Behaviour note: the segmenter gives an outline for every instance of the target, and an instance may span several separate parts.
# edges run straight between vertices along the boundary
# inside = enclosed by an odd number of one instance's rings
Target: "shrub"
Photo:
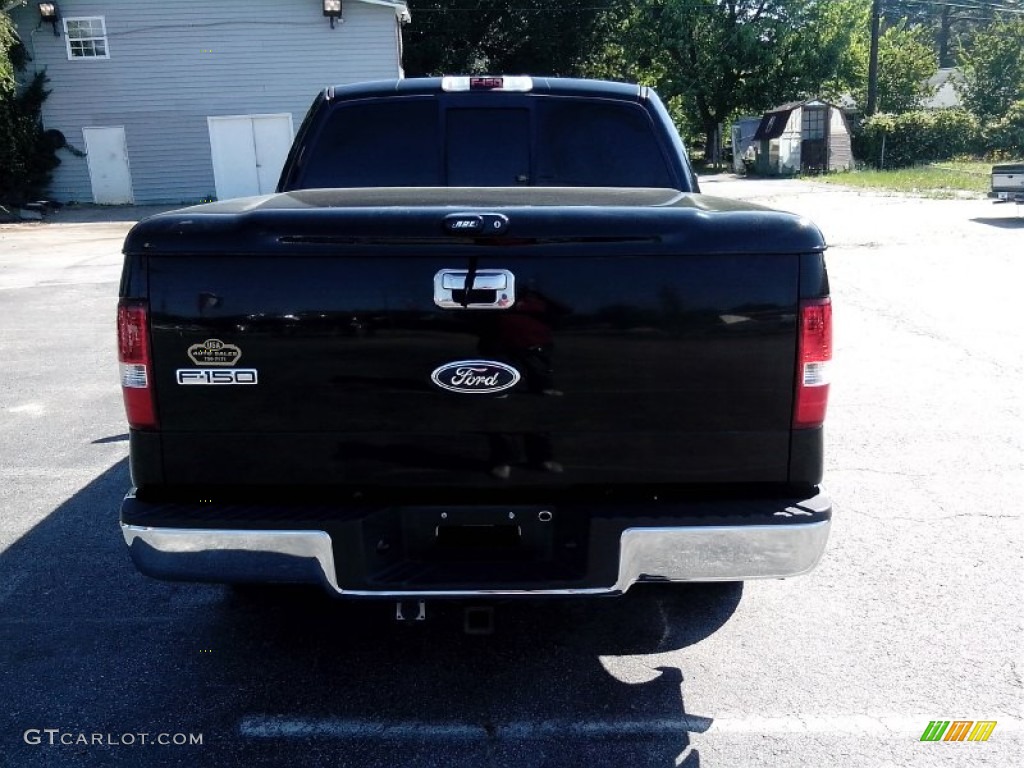
[[[63,142],[55,142],[53,136],[44,131],[41,119],[42,104],[49,92],[45,88],[47,77],[41,71],[24,87],[16,91],[0,94],[0,203],[19,205],[41,196],[50,182],[53,170],[60,162],[55,152]]]
[[[1024,100],[1019,100],[1012,104],[1004,117],[987,125],[985,131],[985,138],[987,149],[1008,155],[1016,155],[1024,153]]]
[[[867,119],[858,133],[854,147],[858,158],[876,167],[894,168],[947,159],[978,152],[982,149],[982,134],[979,120],[961,108],[935,111],[918,110],[899,115],[879,114]]]

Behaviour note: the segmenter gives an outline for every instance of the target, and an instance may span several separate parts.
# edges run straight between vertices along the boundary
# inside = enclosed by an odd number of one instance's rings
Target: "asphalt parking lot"
[[[117,527],[117,504],[130,483],[113,336],[121,239],[140,210],[66,211],[42,223],[0,225],[0,725],[0,766],[516,766],[856,767],[1013,766],[1024,759],[1024,523],[1024,326],[1018,317],[1024,273],[1024,211],[979,200],[935,201],[872,194],[801,181],[744,181],[725,176],[702,181],[705,193],[741,198],[808,215],[827,235],[836,331],[825,484],[836,505],[832,539],[817,571],[793,580],[639,589],[622,599],[499,606],[495,635],[464,635],[458,613],[442,605],[423,626],[394,625],[387,606],[341,603],[307,591],[276,589],[255,597],[216,586],[159,583],[135,573]],[[997,721],[987,742],[921,742],[921,735],[931,720]]]

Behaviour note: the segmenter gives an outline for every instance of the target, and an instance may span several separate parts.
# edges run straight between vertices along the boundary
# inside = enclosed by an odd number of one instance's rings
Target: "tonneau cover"
[[[552,239],[586,239],[594,243],[644,240],[673,254],[727,254],[818,253],[826,248],[821,233],[808,219],[733,200],[664,189],[588,188],[391,188],[306,190],[206,204],[158,215],[139,223],[126,238],[125,253],[282,253],[282,246],[372,242],[376,244],[414,237],[421,246],[452,243],[455,238],[441,227],[444,216],[455,211],[498,213],[509,217],[510,224],[502,239],[475,238],[479,244],[512,248]],[[528,210],[529,233],[521,228],[523,210]],[[572,208],[572,217],[565,216],[565,208]],[[520,239],[528,234],[528,244]]]

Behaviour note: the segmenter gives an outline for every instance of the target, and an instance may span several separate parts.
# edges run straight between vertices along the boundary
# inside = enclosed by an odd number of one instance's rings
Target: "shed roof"
[[[755,140],[780,138],[792,112],[797,109],[806,106],[822,106],[835,107],[832,104],[823,100],[815,98],[786,103],[764,113],[754,137]]]

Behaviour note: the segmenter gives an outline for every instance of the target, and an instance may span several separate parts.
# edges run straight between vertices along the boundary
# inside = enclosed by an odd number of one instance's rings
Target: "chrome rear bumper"
[[[331,538],[327,532],[314,530],[221,530],[149,527],[121,523],[132,560],[141,572],[160,579],[217,582],[321,583],[340,596],[392,598],[555,595],[611,595],[624,593],[634,584],[647,581],[690,582],[729,581],[797,576],[813,569],[823,554],[830,528],[830,519],[811,522],[770,525],[704,526],[626,528],[620,537],[618,575],[614,583],[570,589],[485,589],[378,591],[344,589],[338,584]]]

